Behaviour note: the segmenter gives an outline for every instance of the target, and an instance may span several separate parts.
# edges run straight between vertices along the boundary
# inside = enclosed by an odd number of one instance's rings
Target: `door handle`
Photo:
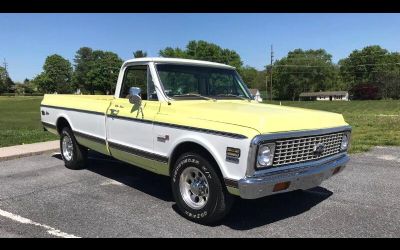
[[[114,109],[110,109],[111,115],[117,115],[119,111],[119,110]]]

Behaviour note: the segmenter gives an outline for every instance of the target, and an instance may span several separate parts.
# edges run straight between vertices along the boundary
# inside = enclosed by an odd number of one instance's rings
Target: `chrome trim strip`
[[[62,107],[47,105],[40,105],[41,108],[44,107],[63,110],[79,112],[93,114],[98,115],[102,115],[104,116],[105,114],[101,112],[91,111],[79,109],[71,108]]]
[[[102,138],[95,136],[80,132],[76,131],[73,131],[73,132],[76,136],[81,137],[84,139],[90,140],[94,142],[106,145],[106,140]]]
[[[166,123],[154,121],[142,119],[130,117],[119,116],[111,115],[107,115],[107,116],[115,119],[128,120],[138,122],[151,124],[161,126],[173,128],[182,129],[186,130],[199,132],[211,134],[238,139],[247,139],[247,137],[243,135],[227,132],[222,131],[212,130],[201,128],[192,127],[183,125],[181,125]]]
[[[351,131],[353,127],[349,126],[339,126],[341,127],[328,128],[326,129],[310,130],[294,131],[279,133],[264,134],[255,136],[251,141],[249,149],[246,174],[247,177],[253,176],[259,171],[256,171],[256,158],[258,147],[261,144],[274,141],[278,139],[289,139],[293,138],[310,136],[314,136],[333,133],[347,131]],[[302,163],[311,163],[309,161]],[[292,165],[288,165],[286,166],[292,167]],[[324,159],[326,158],[321,158]]]
[[[321,135],[339,132],[346,131],[351,131],[351,126],[342,126],[338,127],[330,128],[326,129],[310,130],[295,131],[287,132],[280,133],[282,132],[269,134],[259,135],[253,138],[252,143],[259,144],[269,141],[271,141],[279,139],[288,139],[300,137],[313,136]]]
[[[134,155],[137,156],[152,160],[158,161],[167,164],[169,159],[169,158],[164,156],[153,153],[146,151],[141,150],[123,145],[114,142],[110,142],[109,140],[108,144],[110,148],[112,148],[126,152]]]

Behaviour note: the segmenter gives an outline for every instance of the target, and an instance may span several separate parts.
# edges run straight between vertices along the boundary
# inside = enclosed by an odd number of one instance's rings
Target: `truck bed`
[[[71,95],[65,94],[45,94],[42,103],[42,105],[58,107],[62,107],[66,108],[84,110],[105,113],[110,103],[115,97],[111,95],[75,95],[69,94]]]

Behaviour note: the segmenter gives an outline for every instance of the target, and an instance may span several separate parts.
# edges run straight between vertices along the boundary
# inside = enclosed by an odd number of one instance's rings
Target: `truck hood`
[[[348,125],[344,120],[342,114],[298,108],[276,105],[264,104],[239,100],[229,101],[216,101],[176,101],[170,106],[174,106],[176,112],[189,118],[194,119],[230,124],[251,128],[257,130],[260,134],[301,130],[307,130],[336,127],[341,126]]]

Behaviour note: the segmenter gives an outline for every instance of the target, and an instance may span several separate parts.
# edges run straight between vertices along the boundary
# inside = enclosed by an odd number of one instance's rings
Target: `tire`
[[[84,169],[87,157],[87,149],[77,143],[76,139],[72,131],[69,127],[62,128],[60,139],[60,148],[62,159],[64,160],[65,166],[69,169],[75,170]],[[70,149],[66,148],[70,147]]]
[[[234,198],[226,189],[222,184],[221,179],[214,167],[211,160],[196,152],[189,152],[180,156],[174,165],[171,181],[173,196],[179,210],[183,216],[192,221],[202,224],[213,224],[223,219],[229,212],[232,206]]]

